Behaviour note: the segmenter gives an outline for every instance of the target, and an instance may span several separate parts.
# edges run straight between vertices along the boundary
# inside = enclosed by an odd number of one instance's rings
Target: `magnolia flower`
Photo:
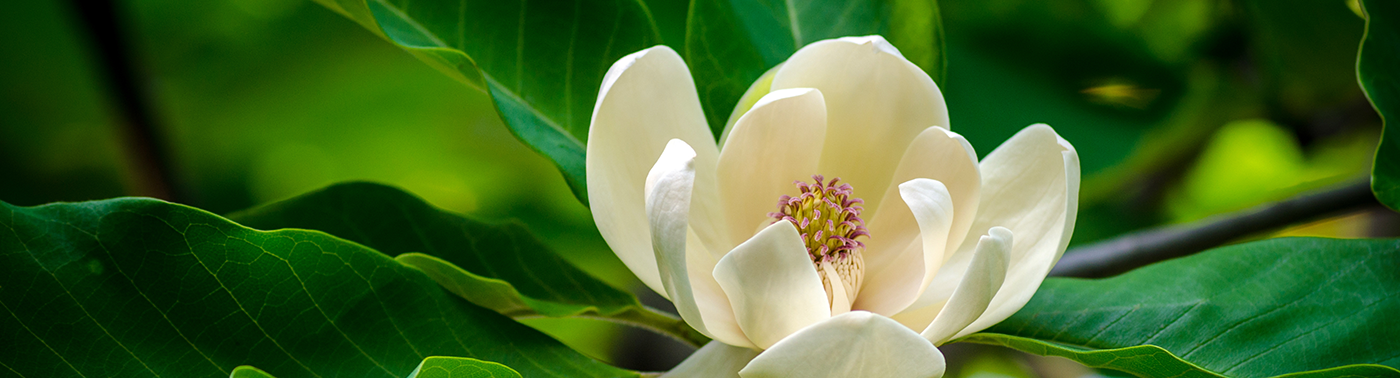
[[[1046,124],[1023,129],[979,162],[969,142],[949,129],[946,106],[934,81],[880,36],[828,39],[806,46],[758,80],[742,98],[718,144],[709,131],[688,67],[674,51],[662,45],[625,56],[607,72],[593,113],[586,158],[588,193],[595,222],[607,243],[644,284],[672,301],[685,322],[713,340],[668,374],[677,377],[939,377],[945,362],[935,346],[988,327],[1023,307],[1066,248],[1076,216],[1079,170],[1077,152]]]

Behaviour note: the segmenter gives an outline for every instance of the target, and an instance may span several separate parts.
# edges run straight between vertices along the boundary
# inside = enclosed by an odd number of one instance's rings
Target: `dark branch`
[[[174,201],[179,200],[164,142],[152,113],[145,85],[146,81],[134,67],[113,0],[69,0],[72,8],[78,16],[95,51],[111,97],[115,101],[125,148],[141,187],[138,194]]]
[[[1088,277],[1106,277],[1159,261],[1193,254],[1247,236],[1380,204],[1373,195],[1368,180],[1308,194],[1242,211],[1218,216],[1187,224],[1137,232],[1069,250],[1051,272],[1051,276]]]

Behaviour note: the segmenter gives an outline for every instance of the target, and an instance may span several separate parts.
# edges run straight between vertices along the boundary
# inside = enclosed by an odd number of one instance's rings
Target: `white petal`
[[[1023,129],[988,155],[980,165],[983,181],[979,210],[969,235],[984,235],[992,227],[1003,226],[1016,235],[1010,255],[1011,261],[1006,281],[993,299],[986,312],[968,328],[976,331],[994,325],[1024,306],[1065,250],[1074,227],[1080,177],[1078,157],[1072,146],[1046,125],[1038,124]],[[970,262],[974,245],[969,238],[943,266],[927,291],[912,305],[910,310],[939,303],[948,299]]]
[[[765,349],[799,329],[829,318],[831,314],[821,280],[795,227],[788,221],[780,221],[768,227],[724,256],[714,270],[714,276],[729,298],[740,328],[757,347]]]
[[[949,126],[946,106],[938,88],[927,74],[900,55],[895,48],[879,36],[869,36],[819,41],[805,46],[788,59],[774,77],[771,89],[800,88],[816,88],[823,93],[827,107],[828,130],[819,173],[849,182],[871,211],[878,209],[898,162],[906,148],[921,131],[930,126]]]
[[[890,250],[875,250],[867,255],[866,262],[868,267],[866,283],[857,299],[856,308],[890,316],[908,307],[927,286],[933,275],[925,272],[936,272],[943,261],[943,255],[955,215],[952,199],[944,184],[933,179],[917,178],[899,185],[900,195],[906,205],[903,212],[915,219],[903,220],[916,228],[920,243],[914,244],[906,240],[900,254],[895,256]],[[893,213],[888,209],[896,207],[892,201],[884,213]],[[893,235],[879,234],[882,239]],[[876,234],[872,230],[872,242]],[[883,230],[895,230],[891,227]]]
[[[934,378],[943,376],[946,364],[942,355],[930,342],[911,330],[888,318],[864,311],[856,311],[837,316],[802,330],[781,341],[752,360],[739,374],[745,378],[799,377],[804,378],[843,377],[872,377],[890,378],[923,377]]]
[[[1001,227],[993,227],[987,236],[982,236],[977,245],[968,270],[946,304],[928,327],[921,334],[936,345],[941,345],[957,337],[963,336],[972,332],[963,332],[965,328],[976,320],[982,315],[1005,280],[1009,262],[1009,254],[1013,240],[1011,231]]]
[[[702,334],[734,345],[749,346],[748,340],[734,330],[727,330],[723,325],[727,324],[734,328],[732,311],[728,307],[728,299],[723,296],[710,274],[714,264],[709,262],[710,255],[688,224],[692,198],[691,193],[695,177],[693,162],[696,154],[686,143],[678,139],[672,139],[646,178],[646,211],[648,215],[655,254],[663,287],[684,320]]]
[[[687,266],[688,217],[691,205],[691,194],[695,176],[693,164],[695,153],[686,143],[672,138],[646,178],[645,189],[647,193],[645,209],[649,219],[649,227],[654,251],[664,292],[671,298],[682,318],[702,333],[707,334],[692,292]]]
[[[718,219],[717,198],[713,178],[718,152],[705,120],[689,71],[679,56],[670,48],[659,46],[629,55],[615,63],[606,75],[592,117],[586,155],[588,194],[594,220],[607,243],[640,280],[659,293],[666,295],[657,270],[645,210],[644,179],[670,138],[684,140],[695,149],[696,184],[694,196],[697,212],[691,215],[701,236],[713,239],[722,238],[708,220]]]
[[[776,210],[778,198],[785,194],[796,194],[793,182],[797,180],[807,180],[816,173],[826,126],[825,107],[821,92],[808,88],[777,90],[761,98],[753,108],[738,120],[727,144],[720,154],[717,175],[720,199],[726,212],[731,244],[714,246],[726,250],[742,242],[773,220],[767,214]]]
[[[732,346],[718,341],[712,341],[692,354],[674,368],[661,376],[663,378],[739,378],[738,372],[752,360],[759,352],[753,349]]]
[[[984,175],[984,197],[972,230],[980,230],[983,224],[1007,227],[1016,235],[1011,254],[1012,265],[1008,268],[1007,279],[982,316],[958,336],[969,334],[999,323],[1023,307],[1034,294],[1049,272],[1062,256],[1071,238],[1077,214],[1080,179],[1079,159],[1073,146],[1047,125],[1037,124],[1026,128],[986,157],[982,164]]]
[[[946,253],[940,253],[946,262],[962,243],[976,215],[980,196],[981,180],[976,155],[971,145],[960,135],[940,127],[931,127],[924,130],[906,150],[895,172],[894,179],[885,196],[893,200],[901,189],[898,185],[917,178],[926,178],[939,181],[946,187],[953,204],[953,218],[947,241]],[[885,247],[901,250],[921,234],[909,206],[899,206],[892,202],[890,206],[883,206],[874,213],[867,225],[873,237],[867,243],[866,263],[874,269],[892,260],[879,255]]]

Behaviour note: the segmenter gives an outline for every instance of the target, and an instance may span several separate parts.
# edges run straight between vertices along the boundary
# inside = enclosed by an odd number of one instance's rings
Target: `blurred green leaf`
[[[1357,60],[1357,75],[1363,90],[1383,119],[1385,129],[1375,157],[1372,178],[1372,189],[1380,201],[1391,209],[1400,210],[1400,131],[1395,130],[1395,121],[1400,118],[1400,77],[1397,73],[1400,68],[1400,5],[1393,1],[1363,1],[1363,6],[1367,15],[1366,30]]]
[[[283,201],[231,215],[238,223],[262,229],[297,228],[323,231],[395,256],[398,261],[418,268],[450,291],[476,304],[513,317],[547,316],[552,317],[588,316],[656,327],[674,334],[691,334],[700,345],[706,340],[681,320],[646,308],[631,294],[615,288],[580,270],[561,258],[517,223],[490,224],[439,209],[410,194],[395,188],[371,183],[345,183]]]
[[[1194,221],[1211,215],[1241,210],[1268,202],[1280,200],[1308,190],[1316,189],[1350,179],[1362,177],[1369,167],[1368,157],[1374,148],[1374,135],[1323,141],[1332,143],[1314,143],[1312,156],[1306,156],[1291,130],[1262,119],[1245,119],[1226,124],[1207,142],[1191,168],[1186,172],[1179,187],[1168,190],[1166,209],[1176,222]]]
[[[0,363],[21,376],[227,376],[237,365],[254,364],[281,376],[405,376],[427,356],[456,355],[515,364],[532,376],[636,376],[630,372],[594,361],[533,330],[496,313],[451,296],[423,273],[369,248],[316,231],[301,230],[257,231],[194,208],[148,199],[130,198],[21,208],[0,202],[0,295],[0,303],[8,314],[1,320]]]
[[[520,378],[521,374],[506,366],[501,364],[468,358],[454,357],[427,357],[409,378]]]
[[[1356,53],[1354,44],[1362,37],[1363,21],[1347,7],[1345,1],[1285,0],[1245,0],[1237,2],[1246,17],[1251,50],[1258,60],[1259,76],[1264,91],[1274,103],[1276,115],[1306,121],[1320,111],[1341,106],[1352,101],[1360,101],[1354,74]]]
[[[685,52],[696,78],[713,133],[721,132],[729,113],[749,84],[805,43],[828,37],[883,33],[921,67],[939,77],[943,76],[942,35],[936,4],[931,0],[866,0],[843,3],[841,12],[834,13],[819,4],[789,8],[786,3],[752,0],[693,4],[686,14],[673,4],[609,1],[528,3],[524,2],[473,2],[438,0],[316,0],[323,5],[350,18],[459,81],[490,94],[500,115],[515,136],[556,163],[578,199],[587,204],[584,166],[585,144],[595,98],[607,68],[624,55],[663,43]],[[687,25],[685,34],[677,31],[677,25]]]
[[[1400,328],[1394,327],[1394,316],[1400,309],[1400,240],[1363,239],[1281,238],[1225,247],[1145,267],[1113,278],[1097,280],[1048,278],[1030,302],[1012,317],[967,341],[1004,345],[1037,354],[1062,356],[1143,376],[1193,375],[1197,376],[1266,377],[1359,364],[1385,365],[1318,372],[1319,376],[1340,376],[1362,370],[1381,376],[1400,377]]]

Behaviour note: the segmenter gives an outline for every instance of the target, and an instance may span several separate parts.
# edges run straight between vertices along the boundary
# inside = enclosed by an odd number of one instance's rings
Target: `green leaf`
[[[453,357],[430,357],[425,359],[409,378],[521,378],[520,374],[507,366],[496,363],[467,358]]]
[[[1395,327],[1394,314],[1400,313],[1400,240],[1350,240],[1315,238],[1281,238],[1231,246],[1149,266],[1112,278],[1097,280],[1048,278],[1028,304],[1009,319],[965,341],[1005,345],[1032,353],[1063,356],[1094,366],[1105,366],[1143,376],[1171,376],[1184,373],[1197,376],[1266,377],[1359,364],[1386,365],[1335,370],[1385,372],[1385,376],[1400,376],[1400,327]]]
[[[695,1],[685,10],[678,1],[602,0],[525,2],[520,1],[398,0],[315,0],[399,46],[450,77],[490,95],[499,114],[516,137],[556,163],[576,196],[586,205],[585,145],[594,104],[605,72],[622,56],[663,43],[685,54],[696,79],[702,103],[714,134],[719,135],[730,113],[749,84],[802,45],[819,39],[850,35],[883,34],[909,58],[941,81],[944,69],[942,27],[934,0],[895,0],[821,1],[790,7],[782,1],[762,0]]]
[[[1366,32],[1358,54],[1357,73],[1360,85],[1384,122],[1384,128],[1374,162],[1372,178],[1372,189],[1378,199],[1389,208],[1400,211],[1400,131],[1395,130],[1394,122],[1400,119],[1400,5],[1393,1],[1362,1],[1366,17]]]
[[[236,366],[252,364],[279,376],[407,376],[425,357],[437,355],[462,356],[513,364],[530,376],[636,376],[580,355],[537,331],[448,294],[426,275],[374,250],[316,231],[288,229],[268,232],[251,229],[197,209],[150,199],[129,198],[90,202],[54,204],[35,207],[0,206],[0,305],[6,313],[0,316],[0,364],[22,376],[210,376],[227,376]]]
[[[543,316],[556,317],[581,316],[603,318],[656,329],[700,345],[708,341],[680,319],[645,308],[633,295],[610,286],[565,261],[518,223],[490,224],[439,209],[412,195],[395,188],[371,183],[344,183],[284,201],[229,216],[241,224],[263,229],[295,228],[320,230],[370,247],[387,254],[396,255],[398,261],[419,268],[448,290],[476,304],[513,317]]]

